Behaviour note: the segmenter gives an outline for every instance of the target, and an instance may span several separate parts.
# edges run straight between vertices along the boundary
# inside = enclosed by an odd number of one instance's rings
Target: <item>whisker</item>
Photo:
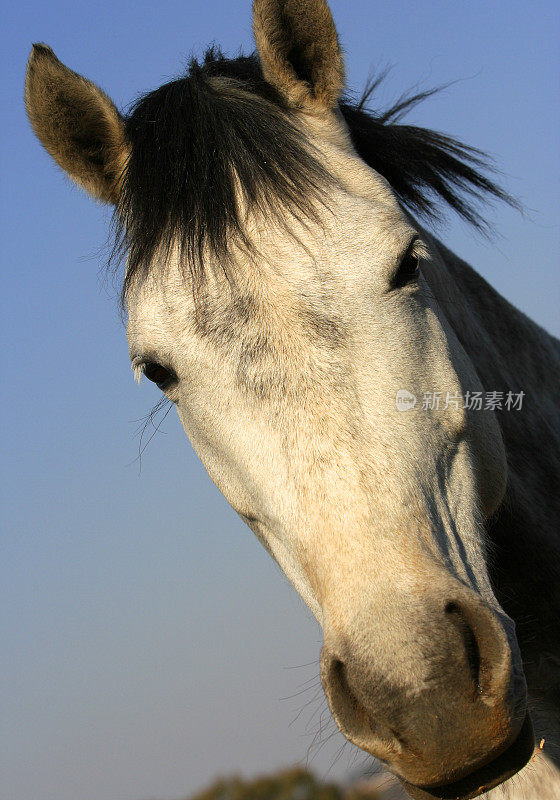
[[[139,436],[138,456],[126,466],[130,466],[136,462],[139,462],[139,472],[141,472],[142,462],[142,456],[153,438],[158,432],[161,432],[161,427],[167,416],[173,407],[173,403],[164,396],[158,402],[148,413],[145,417],[140,420],[141,423],[134,434]],[[146,432],[150,425],[154,428],[145,443],[143,443]],[[164,410],[166,409],[161,419],[156,424],[155,420],[158,414]]]

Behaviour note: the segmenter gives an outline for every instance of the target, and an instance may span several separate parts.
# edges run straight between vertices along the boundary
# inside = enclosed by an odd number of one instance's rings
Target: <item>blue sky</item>
[[[1,756],[2,794],[11,800],[134,800],[183,797],[224,772],[261,772],[305,758],[319,724],[320,698],[295,715],[315,694],[320,631],[283,576],[211,484],[171,414],[138,463],[137,422],[158,399],[155,389],[133,384],[114,288],[103,279],[108,213],[69,184],[31,135],[22,100],[25,63],[32,40],[48,42],[65,63],[99,83],[121,107],[180,72],[188,55],[215,41],[229,53],[252,48],[249,0],[152,3],[64,2],[9,4],[4,13],[4,42],[1,54],[5,112],[2,124],[2,236],[4,357],[2,407],[4,457],[1,474],[3,518],[1,597],[4,662],[0,676],[3,716]],[[559,191],[558,14],[553,2],[345,2],[330,3],[347,55],[349,86],[359,92],[372,69],[395,65],[377,99],[380,106],[413,85],[428,87],[454,80],[458,83],[413,112],[412,121],[449,132],[495,155],[506,187],[525,203],[525,216],[501,206],[489,214],[498,236],[489,243],[454,219],[441,229],[441,238],[483,274],[507,298],[558,336]],[[344,776],[353,755],[350,747],[329,771],[343,739],[335,737],[320,750],[312,746],[308,756],[319,775]]]

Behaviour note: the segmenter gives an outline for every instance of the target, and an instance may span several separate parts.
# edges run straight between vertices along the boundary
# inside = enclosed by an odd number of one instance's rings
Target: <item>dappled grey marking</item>
[[[230,345],[238,341],[251,323],[256,323],[259,318],[262,322],[262,311],[253,296],[247,292],[241,292],[235,295],[230,299],[212,297],[203,289],[200,294],[197,307],[193,316],[192,324],[194,330],[197,335],[211,339],[218,346]]]
[[[311,338],[320,344],[325,345],[334,349],[341,347],[344,343],[347,337],[347,333],[341,320],[335,316],[302,305],[300,312],[300,316],[304,326],[304,330],[311,335]]]

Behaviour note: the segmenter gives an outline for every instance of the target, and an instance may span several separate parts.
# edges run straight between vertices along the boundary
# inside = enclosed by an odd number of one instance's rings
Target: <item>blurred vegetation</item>
[[[188,799],[190,800],[381,800],[381,795],[374,791],[367,791],[354,788],[346,790],[334,784],[322,783],[316,780],[310,772],[300,768],[296,768],[280,772],[272,776],[268,776],[246,781],[239,778],[233,778],[225,780],[219,780],[208,788]]]

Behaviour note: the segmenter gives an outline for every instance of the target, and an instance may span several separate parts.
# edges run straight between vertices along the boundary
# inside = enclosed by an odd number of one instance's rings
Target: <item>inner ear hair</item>
[[[96,85],[68,68],[57,58],[51,48],[44,44],[35,44],[28,61],[25,89],[25,99],[28,116],[37,136],[47,151],[72,179],[98,200],[115,204],[118,199],[120,179],[125,165],[128,152],[123,119],[110,98]]]
[[[265,79],[279,90],[290,105],[296,107],[314,106],[330,110],[336,106],[344,85],[344,64],[336,30],[330,10],[325,0],[254,0],[253,11],[253,29]]]

